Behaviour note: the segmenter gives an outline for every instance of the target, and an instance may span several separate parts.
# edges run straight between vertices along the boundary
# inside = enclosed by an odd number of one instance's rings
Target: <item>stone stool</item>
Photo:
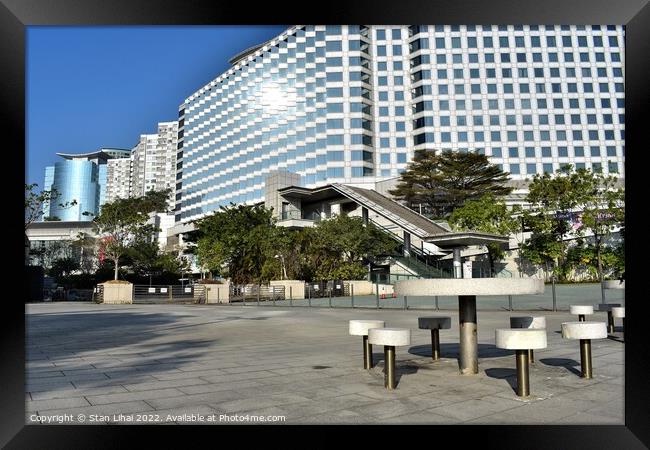
[[[395,389],[395,346],[401,346],[410,345],[411,332],[410,329],[396,328],[373,328],[368,331],[368,340],[371,344],[384,345],[385,363],[385,387],[390,390]]]
[[[615,318],[621,318],[623,323],[623,330],[625,330],[624,322],[625,314],[625,307],[613,307],[611,310],[612,317]],[[624,336],[623,339],[624,341]]]
[[[518,317],[510,317],[510,327],[518,329],[518,328],[529,329],[546,329],[546,320],[544,316],[520,316]],[[533,349],[529,349],[529,362],[534,364],[534,353]]]
[[[587,305],[571,305],[570,308],[570,313],[573,315],[578,315],[578,320],[581,321],[585,321],[585,315],[592,315],[594,312],[593,306]]]
[[[614,322],[612,314],[612,309],[616,307],[621,307],[621,303],[603,303],[595,305],[595,309],[599,311],[606,311],[608,316],[608,333],[614,333]]]
[[[529,395],[529,367],[528,352],[532,349],[539,349],[547,347],[547,337],[545,329],[538,329],[528,328],[512,329],[499,329],[495,330],[496,348],[516,350],[517,393],[518,396],[525,397]]]
[[[439,329],[451,329],[451,317],[441,316],[436,317],[418,317],[418,323],[419,329],[431,329],[432,354],[432,358],[434,361],[440,359],[440,348]]]
[[[583,322],[570,322],[562,323],[562,337],[568,339],[580,339],[581,369],[581,376],[588,379],[592,378],[591,343],[591,339],[600,339],[607,338],[607,328],[605,322]]]
[[[368,341],[368,333],[370,329],[377,328],[382,328],[385,326],[385,322],[380,320],[349,320],[349,334],[363,337],[364,368],[365,369],[369,369],[373,367],[372,345]]]

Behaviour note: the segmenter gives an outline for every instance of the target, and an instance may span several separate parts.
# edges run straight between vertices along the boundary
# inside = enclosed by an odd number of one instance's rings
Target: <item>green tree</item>
[[[84,274],[90,274],[96,270],[97,264],[97,250],[98,242],[96,238],[83,232],[79,232],[75,240],[71,242],[71,247],[79,249],[80,257],[80,268]]]
[[[269,276],[269,270],[262,271],[267,261],[275,255],[275,241],[276,233],[272,211],[261,205],[238,205],[232,204],[227,207],[223,206],[213,214],[197,221],[196,226],[196,232],[187,238],[196,242],[196,253],[200,265],[219,272],[223,271],[235,283],[245,283],[260,282]]]
[[[114,264],[114,279],[117,280],[119,271],[120,259],[127,254],[132,246],[143,236],[151,236],[155,229],[152,225],[146,223],[153,212],[165,212],[170,189],[162,191],[149,191],[145,196],[134,198],[117,199],[111,203],[106,203],[101,207],[100,214],[93,220],[96,231],[100,237],[100,251],[103,257],[111,260]]]
[[[58,259],[53,262],[52,266],[49,271],[49,275],[55,277],[59,282],[67,277],[74,271],[79,269],[79,264],[77,260],[73,258],[65,257],[67,258]]]
[[[46,190],[35,192],[38,184],[34,183],[35,184],[25,184],[25,230],[27,230],[31,224],[43,216],[44,212],[44,208],[46,204],[50,204],[55,201],[60,197],[60,193],[56,189]],[[59,208],[67,208],[76,205],[78,201],[74,200],[58,204]],[[46,217],[43,220],[55,220],[58,218]]]
[[[546,265],[552,264],[554,273],[562,280],[566,280],[570,269],[568,262],[569,238],[591,235],[596,254],[600,254],[604,241],[609,237],[616,227],[622,225],[624,220],[624,190],[616,187],[617,178],[594,173],[584,169],[574,170],[572,166],[568,166],[553,174],[535,175],[529,186],[529,193],[526,200],[532,205],[524,214],[525,222],[532,232],[531,238],[524,244],[524,251],[531,261]],[[602,280],[602,260],[598,272]]]
[[[400,176],[400,180],[395,189],[388,191],[399,200],[405,201],[410,208],[416,209],[421,203],[431,210],[434,218],[446,218],[457,208],[462,206],[467,200],[477,199],[488,193],[498,196],[503,196],[511,192],[512,188],[506,186],[508,179],[508,173],[503,172],[497,165],[491,164],[486,156],[473,152],[453,152],[449,150],[441,151],[419,150],[415,152],[412,162]]]
[[[322,221],[309,231],[311,243],[308,248],[308,263],[313,269],[314,279],[319,280],[342,279],[357,279],[366,276],[368,271],[365,262],[373,262],[380,256],[393,254],[397,246],[396,241],[372,224],[364,225],[362,218],[339,215],[331,219]]]
[[[503,200],[496,197],[492,194],[487,194],[476,200],[467,200],[462,207],[455,209],[450,217],[449,222],[455,229],[480,231],[490,233],[509,236],[518,233],[521,228],[521,221],[513,215],[518,212],[518,207],[513,211],[508,208]],[[503,259],[505,255],[505,250],[501,244],[487,244],[488,257],[491,273],[494,274],[495,270],[495,263]]]
[[[604,278],[604,266],[610,268],[614,260],[608,251],[605,265],[604,258],[605,243],[616,229],[624,226],[625,216],[625,196],[624,189],[617,186],[618,178],[612,175],[606,176],[601,173],[593,173],[585,171],[577,171],[578,176],[585,180],[584,182],[588,188],[587,194],[582,198],[578,207],[581,211],[581,223],[580,232],[591,235],[596,258],[597,274],[602,286]],[[603,303],[605,301],[604,290],[602,292]]]

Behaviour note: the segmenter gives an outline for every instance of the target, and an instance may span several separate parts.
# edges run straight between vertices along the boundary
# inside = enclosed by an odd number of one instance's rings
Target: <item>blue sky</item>
[[[239,51],[279,35],[287,26],[184,26],[100,27],[27,27],[26,104],[27,108],[26,181],[42,187],[45,167],[59,160],[56,152],[87,152],[103,147],[133,148],[140,134],[155,133],[158,122],[176,120],[179,104],[192,93],[229,68],[228,60]]]

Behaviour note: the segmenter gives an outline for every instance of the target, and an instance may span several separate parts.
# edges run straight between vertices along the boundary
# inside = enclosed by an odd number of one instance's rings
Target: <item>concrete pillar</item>
[[[462,266],[461,249],[459,248],[454,248],[453,251],[453,262],[454,278],[462,278]]]

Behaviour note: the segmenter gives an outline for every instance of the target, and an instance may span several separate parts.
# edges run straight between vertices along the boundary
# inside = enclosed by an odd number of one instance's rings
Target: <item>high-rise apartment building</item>
[[[128,198],[131,194],[131,180],[132,160],[130,156],[129,158],[112,159],[107,162],[106,202],[112,202],[119,198]]]
[[[169,188],[173,191],[170,196],[170,209],[173,209],[174,201],[174,192],[176,181],[176,159],[178,128],[178,122],[163,122],[158,124],[158,133],[141,135],[138,143],[131,152],[131,180],[130,196],[135,197],[142,196],[147,192],[153,190],[159,191]]]

